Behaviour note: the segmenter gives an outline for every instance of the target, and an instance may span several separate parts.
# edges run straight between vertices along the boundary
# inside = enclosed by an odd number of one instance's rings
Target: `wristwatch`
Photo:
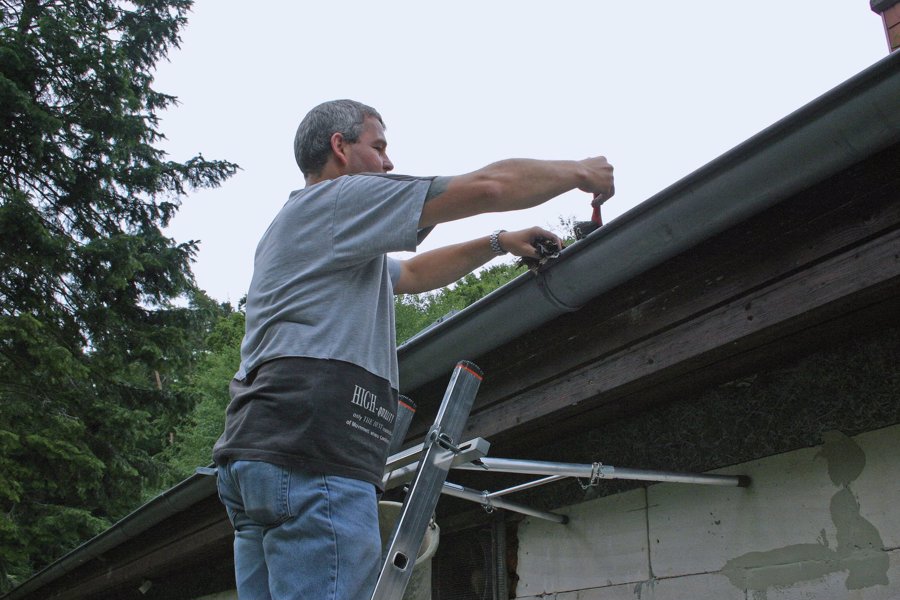
[[[503,249],[501,245],[499,240],[499,236],[507,230],[497,230],[492,233],[489,238],[491,248],[494,253],[499,256],[504,255],[508,253],[508,251]]]

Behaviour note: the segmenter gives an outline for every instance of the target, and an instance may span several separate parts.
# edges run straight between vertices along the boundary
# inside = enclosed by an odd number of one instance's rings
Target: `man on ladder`
[[[387,155],[383,119],[374,109],[349,99],[317,105],[301,122],[295,138],[295,154],[307,187],[292,193],[258,244],[246,308],[247,327],[241,349],[241,366],[231,383],[225,430],[214,449],[220,495],[235,529],[234,558],[240,599],[358,600],[370,597],[378,574],[381,556],[375,495],[380,487],[397,408],[398,376],[392,294],[423,292],[448,285],[500,254],[538,258],[534,245],[540,237],[560,242],[554,234],[537,227],[511,232],[505,231],[423,253],[403,262],[386,257],[387,252],[412,251],[435,225],[477,214],[530,208],[575,188],[605,199],[614,193],[612,168],[603,156],[577,161],[506,160],[458,177],[414,177],[387,175],[394,167]]]

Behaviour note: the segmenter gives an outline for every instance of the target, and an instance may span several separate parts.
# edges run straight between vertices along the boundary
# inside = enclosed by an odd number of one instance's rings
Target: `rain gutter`
[[[689,175],[564,250],[558,259],[536,274],[524,274],[432,328],[417,334],[399,348],[401,392],[409,393],[427,382],[449,373],[459,359],[473,360],[565,313],[579,309],[584,303],[842,170],[900,141],[900,51],[878,62]]]

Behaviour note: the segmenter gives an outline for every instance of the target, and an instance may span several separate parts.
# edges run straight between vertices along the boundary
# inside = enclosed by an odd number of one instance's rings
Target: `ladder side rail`
[[[456,445],[461,435],[482,379],[481,371],[474,364],[461,360],[455,368],[441,404],[434,424],[426,436],[426,450],[402,508],[377,581],[370,600],[400,600],[411,575],[417,554],[434,511],[453,459],[459,449]]]
[[[388,455],[390,457],[400,452],[404,442],[416,410],[416,405],[411,399],[401,394],[398,399],[398,408],[392,436],[389,444]]]

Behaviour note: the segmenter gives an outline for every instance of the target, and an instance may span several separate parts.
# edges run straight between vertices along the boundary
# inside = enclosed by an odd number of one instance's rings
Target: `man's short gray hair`
[[[335,133],[341,133],[346,141],[351,143],[358,142],[366,117],[376,117],[384,128],[383,118],[374,108],[352,100],[343,99],[325,102],[313,108],[302,120],[296,132],[294,140],[294,152],[296,161],[304,176],[320,174],[331,154],[330,138]]]

